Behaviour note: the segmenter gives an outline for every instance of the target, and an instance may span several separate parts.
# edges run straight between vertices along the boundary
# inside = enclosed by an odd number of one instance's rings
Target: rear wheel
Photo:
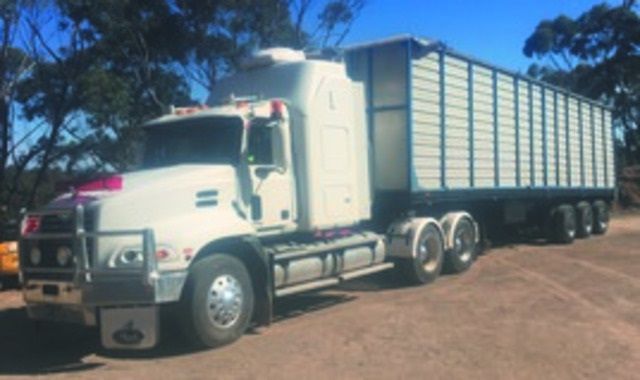
[[[410,283],[416,285],[426,284],[435,280],[441,272],[444,259],[444,239],[439,229],[432,222],[423,227],[416,242],[414,249],[414,257],[410,259],[401,259],[398,263],[398,268],[402,276]]]
[[[251,320],[254,303],[254,296],[250,277],[243,263],[235,257],[223,254],[218,254],[204,258],[194,264],[184,290],[181,302],[183,310],[188,314],[180,320],[184,331],[188,339],[197,346],[206,347],[216,347],[231,343],[241,337],[246,330]]]
[[[608,229],[610,217],[608,205],[602,200],[594,201],[593,208],[593,234],[605,234]]]
[[[581,238],[585,238],[590,236],[592,232],[593,228],[593,214],[591,206],[586,202],[581,202],[576,205],[577,225],[577,237]]]
[[[476,240],[477,242],[476,229],[472,221],[468,217],[464,217],[457,222],[453,235],[453,247],[445,255],[444,268],[446,273],[460,273],[469,269],[476,257],[477,251]]]
[[[562,205],[553,210],[552,221],[552,237],[553,241],[562,244],[569,244],[573,242],[575,238],[577,230],[576,223],[576,215],[573,207],[569,205]]]

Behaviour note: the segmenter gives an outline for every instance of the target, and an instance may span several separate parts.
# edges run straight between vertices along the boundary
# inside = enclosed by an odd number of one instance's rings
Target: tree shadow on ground
[[[25,307],[0,310],[0,375],[28,375],[33,376],[60,373],[76,373],[93,370],[108,365],[107,361],[99,359],[117,359],[140,360],[170,358],[202,351],[184,340],[175,320],[167,320],[167,315],[161,315],[163,325],[161,331],[160,344],[152,350],[132,351],[105,350],[100,344],[99,330],[76,325],[55,323],[37,323],[28,319]],[[287,320],[323,310],[355,300],[357,297],[344,291],[323,291],[287,297],[276,301],[273,322],[277,324]],[[250,328],[247,334],[260,334],[262,328]]]
[[[36,375],[52,373],[68,373],[89,370],[101,366],[101,363],[83,363],[83,358],[92,353],[96,352],[99,342],[95,339],[97,335],[94,329],[89,329],[78,326],[63,324],[48,324],[36,323],[27,319],[25,307],[0,310],[0,375]]]

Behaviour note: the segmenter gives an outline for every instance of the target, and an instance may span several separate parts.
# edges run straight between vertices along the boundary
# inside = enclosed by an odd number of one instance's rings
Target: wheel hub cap
[[[457,231],[454,242],[454,250],[455,254],[459,256],[460,260],[466,262],[471,258],[472,252],[473,239],[474,239],[472,231],[466,228],[462,228],[458,233]]]
[[[438,261],[437,253],[435,248],[431,247],[430,244],[434,244],[432,236],[426,236],[421,242],[419,246],[419,251],[420,259],[424,269],[429,272],[433,271],[437,267]]]
[[[212,323],[219,328],[228,328],[237,322],[241,314],[243,302],[243,293],[239,281],[231,275],[221,275],[214,279],[209,289],[207,302],[208,306],[208,315]]]

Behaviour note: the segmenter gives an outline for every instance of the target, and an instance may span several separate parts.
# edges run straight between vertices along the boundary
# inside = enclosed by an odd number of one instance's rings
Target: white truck
[[[206,107],[180,108],[146,124],[145,156],[139,171],[116,175],[73,188],[43,208],[24,215],[20,245],[23,291],[29,317],[38,320],[71,321],[100,327],[103,346],[115,349],[144,349],[157,344],[160,310],[173,307],[186,336],[200,346],[213,347],[236,341],[251,324],[270,324],[274,298],[334,285],[353,278],[395,267],[408,283],[423,284],[433,281],[442,271],[463,272],[473,264],[482,235],[510,224],[542,226],[551,240],[560,243],[606,231],[614,186],[613,146],[610,109],[590,100],[459,54],[439,43],[407,35],[347,48],[342,62],[306,58],[301,52],[284,49],[264,50],[248,61],[245,70],[218,83]]]

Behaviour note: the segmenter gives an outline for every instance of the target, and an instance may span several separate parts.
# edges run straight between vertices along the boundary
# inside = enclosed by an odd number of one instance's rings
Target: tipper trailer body
[[[380,197],[389,199],[391,205],[413,205],[458,202],[524,200],[570,198],[612,198],[615,181],[611,110],[602,104],[559,88],[452,51],[440,43],[408,37],[400,37],[353,47],[347,51],[345,59],[350,77],[365,84],[367,118],[373,153],[373,181],[375,190]]]
[[[393,267],[408,283],[423,284],[434,280],[444,270],[461,273],[471,266],[488,228],[510,224],[539,225],[553,241],[564,243],[606,231],[614,181],[610,110],[595,102],[463,56],[438,43],[406,36],[353,47],[346,50],[344,63],[307,58],[300,52],[277,48],[261,52],[247,62],[245,70],[217,83],[206,107],[180,108],[147,123],[145,156],[140,170],[86,183],[63,194],[42,209],[25,214],[20,245],[21,273],[29,317],[36,319],[73,321],[100,327],[103,345],[113,349],[145,349],[157,344],[160,309],[172,309],[186,336],[199,345],[213,347],[232,342],[243,334],[250,323],[269,324],[274,298],[325,287]]]

